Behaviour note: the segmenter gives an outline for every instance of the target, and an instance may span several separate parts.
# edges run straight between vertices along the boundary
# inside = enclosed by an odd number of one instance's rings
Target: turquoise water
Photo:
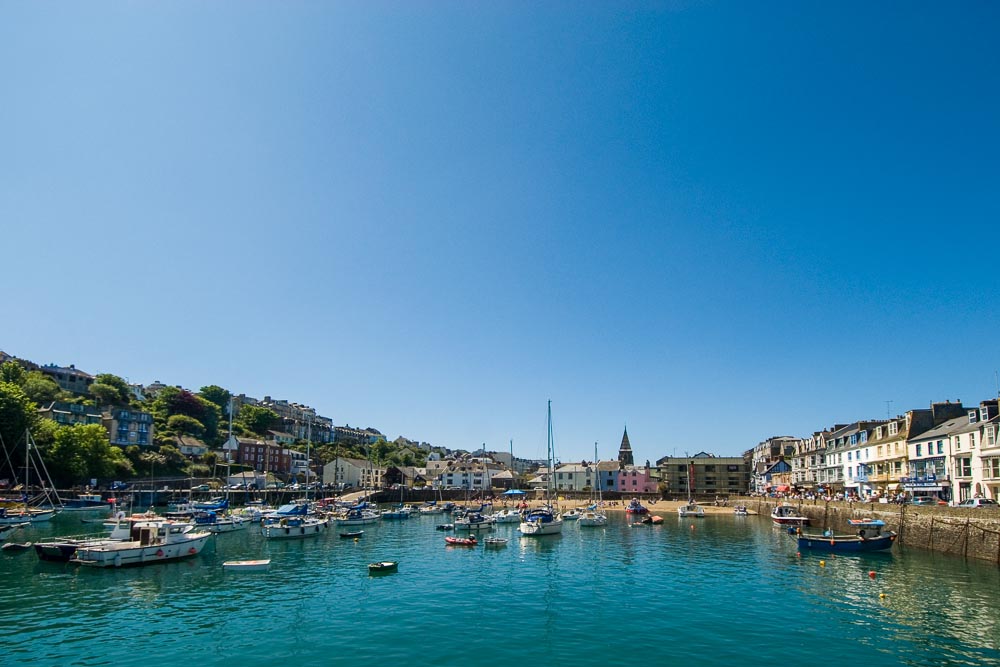
[[[152,663],[254,667],[292,661],[298,666],[363,662],[450,665],[534,664],[597,665],[626,663],[736,665],[778,660],[792,664],[939,665],[1000,665],[1000,573],[993,564],[971,563],[912,550],[855,557],[796,556],[794,542],[765,518],[725,516],[693,520],[668,516],[664,526],[629,526],[623,516],[614,516],[603,530],[567,524],[561,536],[519,539],[515,525],[499,526],[495,533],[512,539],[501,549],[445,547],[436,516],[364,526],[365,536],[356,542],[331,534],[307,541],[264,541],[254,529],[216,536],[202,554],[188,561],[122,570],[96,570],[39,562],[33,551],[0,555],[0,664],[147,666]],[[50,524],[13,537],[17,542],[42,536],[84,532],[77,517],[59,516]],[[272,558],[271,571],[264,573],[223,572],[225,559]],[[399,573],[370,577],[366,565],[374,560],[399,560]]]

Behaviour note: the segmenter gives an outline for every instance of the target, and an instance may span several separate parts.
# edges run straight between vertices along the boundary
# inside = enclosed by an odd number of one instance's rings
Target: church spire
[[[626,466],[634,465],[633,455],[627,432],[627,427],[626,425],[620,447],[618,459],[620,468],[624,468]]]

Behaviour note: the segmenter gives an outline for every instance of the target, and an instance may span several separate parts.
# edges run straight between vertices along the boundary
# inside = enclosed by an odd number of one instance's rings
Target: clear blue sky
[[[546,455],[546,401],[552,399],[557,456],[564,460],[615,455],[626,423],[637,461],[701,450],[735,456],[770,435],[805,435],[837,422],[883,417],[945,399],[974,403],[996,395],[1000,120],[1000,5],[994,2],[733,2],[634,3],[163,2],[0,3],[0,274],[3,298],[0,349],[25,358],[197,389],[208,384],[310,404],[334,420],[456,448],[490,447],[533,458]]]

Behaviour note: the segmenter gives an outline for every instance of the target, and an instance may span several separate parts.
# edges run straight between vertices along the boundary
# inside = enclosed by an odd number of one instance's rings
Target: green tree
[[[12,360],[0,365],[0,382],[6,382],[18,385],[21,384],[26,371],[18,362]]]
[[[112,374],[104,373],[95,376],[95,379],[90,388],[91,395],[99,396],[99,392],[108,398],[99,398],[110,405],[117,406],[126,406],[130,404],[132,396],[132,392],[126,381],[120,377]]]
[[[237,418],[240,424],[253,433],[260,435],[265,433],[270,428],[278,421],[280,415],[269,409],[258,406],[246,405],[241,408]]]
[[[54,441],[44,454],[47,468],[52,476],[55,484],[62,487],[83,483],[92,478],[105,479],[132,475],[133,469],[132,464],[125,456],[123,450],[110,444],[107,432],[103,426],[95,424],[56,427]]]
[[[18,385],[6,382],[0,382],[0,440],[10,455],[13,466],[18,467],[23,466],[25,449],[24,444],[26,433],[34,428],[39,419],[37,412],[37,406]],[[7,461],[1,461],[0,466],[4,465]]]
[[[187,415],[173,415],[167,419],[167,429],[172,432],[179,435],[190,435],[200,439],[204,435],[205,429],[204,425],[199,421]]]
[[[90,394],[96,399],[97,405],[102,405],[115,406],[119,405],[119,394],[117,389],[111,385],[95,382],[89,387]]]
[[[228,409],[229,401],[231,397],[231,393],[227,390],[216,385],[210,385],[201,388],[199,392],[200,396],[216,405],[222,410],[222,414],[227,414],[226,410]]]
[[[57,383],[49,377],[38,371],[32,371],[24,374],[20,385],[27,396],[34,402],[39,405],[43,405],[49,403],[58,399],[62,391]]]

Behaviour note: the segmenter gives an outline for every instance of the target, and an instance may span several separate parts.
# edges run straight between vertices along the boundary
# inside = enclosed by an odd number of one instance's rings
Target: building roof
[[[950,420],[911,439],[912,441],[923,440],[929,440],[946,437],[960,432],[962,428],[968,425],[968,419],[967,414]]]

